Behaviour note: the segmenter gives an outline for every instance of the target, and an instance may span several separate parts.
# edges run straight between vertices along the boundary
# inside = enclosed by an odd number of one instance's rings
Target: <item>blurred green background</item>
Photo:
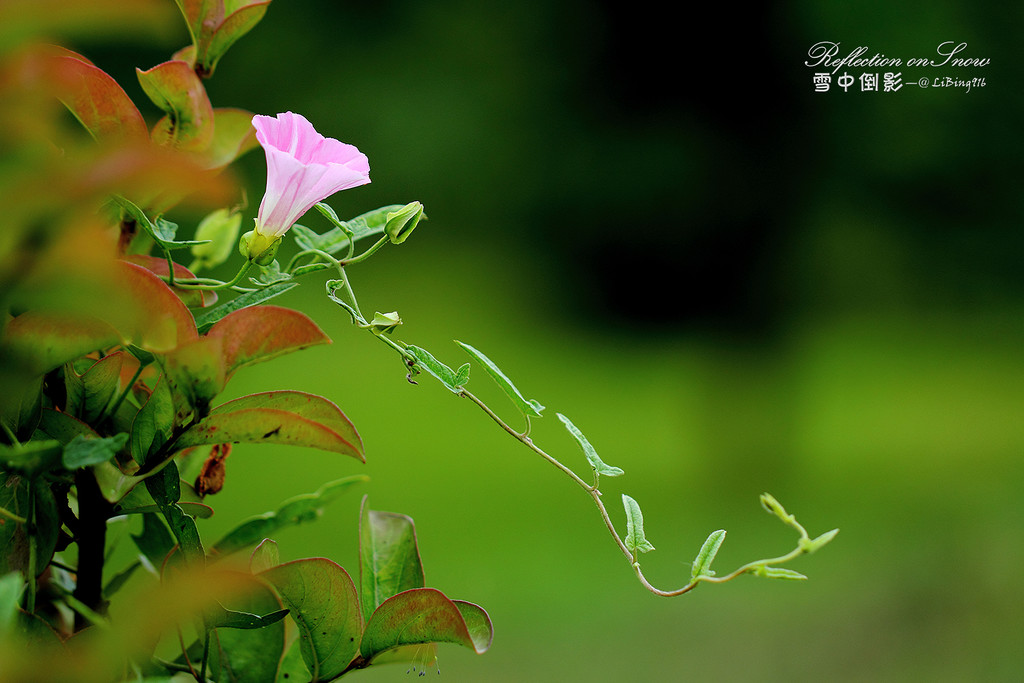
[[[335,343],[241,371],[229,387],[230,396],[282,387],[320,393],[339,403],[364,435],[369,464],[286,447],[238,447],[228,463],[228,482],[202,532],[209,538],[329,479],[365,471],[370,505],[415,517],[429,585],[488,608],[496,626],[493,649],[481,658],[453,646],[440,648],[440,673],[449,681],[691,680],[1020,681],[1024,550],[1024,394],[1021,157],[1020,7],[965,2],[766,3],[758,7],[710,6],[680,22],[659,6],[592,2],[287,2],[276,0],[261,24],[229,51],[208,87],[214,105],[304,113],[322,133],[356,145],[370,158],[373,183],[329,200],[343,218],[386,204],[422,200],[430,218],[404,246],[389,248],[350,274],[364,309],[401,312],[400,336],[455,366],[465,360],[453,337],[481,348],[549,411],[535,425],[534,440],[583,472],[585,463],[553,412],[566,413],[625,478],[604,480],[605,498],[620,529],[622,491],[641,502],[655,552],[642,558],[649,579],[666,588],[686,583],[690,561],[710,530],[728,528],[718,571],[790,549],[794,537],[757,505],[757,494],[770,490],[816,535],[837,526],[843,531],[826,551],[791,565],[812,577],[806,584],[744,579],[667,601],[642,591],[582,491],[427,377],[411,387],[395,355],[352,327],[313,279],[284,301],[311,314]],[[968,72],[904,67],[902,91],[814,93],[806,51],[823,39],[900,58],[930,57],[943,41],[968,42],[965,56],[990,58],[984,89],[918,88],[910,80]],[[354,571],[359,493],[333,505],[321,522],[279,534],[283,556],[327,555]],[[157,64],[188,39],[183,27],[164,44],[143,49],[82,41],[77,47],[145,103],[132,69]],[[239,164],[254,216],[266,174],[258,149]],[[472,387],[512,420],[515,414],[478,371]],[[396,680],[403,668],[395,666],[353,674],[353,680]],[[318,215],[304,224],[326,230]]]

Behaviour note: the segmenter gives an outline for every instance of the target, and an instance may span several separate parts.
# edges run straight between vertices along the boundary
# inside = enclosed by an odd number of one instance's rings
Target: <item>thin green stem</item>
[[[380,238],[377,242],[360,255],[356,256],[340,261],[342,267],[358,263],[363,261],[370,257],[384,246],[389,243],[390,239],[389,237],[385,235]]]
[[[187,280],[179,280],[173,283],[175,287],[182,289],[197,289],[207,291],[213,291],[232,288],[240,282],[250,270],[253,264],[252,260],[246,260],[243,265],[231,281],[223,282],[208,278],[198,278]],[[169,278],[161,278],[167,282]]]
[[[206,678],[206,672],[209,652],[210,638],[210,630],[206,629],[200,670],[200,674],[198,680],[201,683],[205,682]]]
[[[0,516],[13,521],[18,524],[28,524],[29,520],[14,513],[10,511],[3,507],[0,507]]]
[[[37,587],[37,538],[35,521],[36,517],[35,510],[35,482],[30,479],[28,493],[28,523],[24,526],[28,538],[29,550],[28,565],[26,571],[27,588],[26,603],[26,611],[30,614],[35,614]]]

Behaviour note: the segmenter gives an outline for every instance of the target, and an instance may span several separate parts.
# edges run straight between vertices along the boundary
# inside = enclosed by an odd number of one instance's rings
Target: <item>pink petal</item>
[[[268,166],[267,189],[260,206],[257,222],[258,229],[265,235],[280,235],[287,231],[295,221],[320,201],[339,191],[370,182],[368,160],[356,147],[318,134],[308,120],[297,114],[286,112],[274,117],[256,115],[253,119],[257,139],[265,151]]]

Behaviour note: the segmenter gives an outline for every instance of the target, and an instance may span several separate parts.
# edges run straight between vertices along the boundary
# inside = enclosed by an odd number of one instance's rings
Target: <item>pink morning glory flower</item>
[[[254,116],[253,123],[258,141],[265,151],[267,162],[267,188],[259,209],[255,230],[249,241],[248,254],[255,259],[279,239],[305,213],[317,203],[337,192],[370,182],[368,159],[356,147],[319,134],[308,120],[298,114],[286,112],[273,117],[260,115]]]

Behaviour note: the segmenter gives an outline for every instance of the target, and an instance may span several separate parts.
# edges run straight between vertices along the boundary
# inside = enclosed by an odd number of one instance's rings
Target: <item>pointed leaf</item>
[[[174,396],[175,407],[179,415],[183,416],[190,413],[195,409],[201,414],[205,414],[212,399],[222,391],[227,381],[227,370],[224,360],[223,339],[219,338],[201,337],[184,344],[169,352],[163,359],[163,366]]]
[[[801,540],[801,545],[807,553],[814,553],[822,547],[832,541],[839,532],[839,529],[837,528],[823,534],[812,540]]]
[[[190,565],[202,567],[205,560],[205,552],[194,519],[184,513],[178,502],[181,496],[181,484],[177,467],[173,460],[157,473],[145,480],[146,486],[175,537],[185,560]]]
[[[272,584],[298,627],[302,657],[314,681],[327,681],[339,676],[358,653],[358,642],[363,625],[354,584],[345,570],[335,563],[324,558],[311,558],[282,564],[257,575]]]
[[[296,234],[296,241],[302,249],[316,249],[331,254],[335,254],[342,250],[346,250],[357,241],[368,237],[383,234],[387,221],[387,215],[402,208],[402,205],[390,205],[373,210],[348,221],[341,221],[329,205],[322,203],[314,205],[335,227],[321,235],[303,226]]]
[[[166,376],[161,376],[148,399],[136,416],[132,424],[129,441],[129,449],[134,460],[141,465],[146,464],[169,440],[173,432],[175,421],[174,402]]]
[[[197,320],[198,327],[200,332],[206,332],[217,322],[233,312],[252,306],[257,305],[286,292],[299,285],[294,282],[284,282],[251,292],[245,293],[228,302],[215,307],[201,314]]]
[[[60,469],[63,448],[61,442],[54,440],[29,441],[21,446],[12,446],[0,443],[0,470],[9,473],[16,473],[33,478],[46,472]]]
[[[237,368],[311,346],[331,342],[325,333],[307,316],[297,311],[277,306],[268,305],[245,308],[231,313],[212,326],[207,334],[209,338],[220,337],[223,341],[223,357],[227,375],[231,375]]]
[[[135,311],[110,310],[111,322],[133,343],[151,352],[166,352],[199,338],[192,314],[170,288],[154,274],[140,266],[122,261],[118,263],[121,291],[131,292],[134,300],[137,304]]]
[[[177,224],[158,218],[151,221],[142,209],[132,202],[123,197],[115,195],[112,200],[129,216],[162,248],[168,250],[182,249],[207,243],[209,240],[176,240]]]
[[[114,514],[120,515],[153,513],[161,510],[145,486],[135,486],[125,495],[117,501],[114,510]],[[193,487],[186,482],[182,481],[178,483],[181,491],[178,504],[186,514],[198,518],[210,518],[213,514],[213,508],[204,503]]]
[[[128,433],[122,433],[111,437],[103,438],[91,438],[81,435],[74,438],[65,446],[62,461],[65,469],[72,470],[109,461],[124,447],[129,437]]]
[[[645,538],[643,524],[643,515],[637,502],[628,495],[623,494],[622,498],[627,518],[627,531],[624,542],[628,550],[636,557],[637,551],[645,553],[655,549],[653,545]]]
[[[702,546],[697,556],[692,564],[691,575],[691,581],[701,576],[714,576],[714,572],[710,568],[713,561],[726,536],[726,530],[718,530],[711,533]]]
[[[208,307],[216,303],[218,296],[216,292],[194,289],[185,289],[178,287],[171,287],[172,291],[179,297],[186,306],[193,307]],[[167,259],[143,254],[125,255],[124,260],[143,267],[162,278],[169,276],[169,269]],[[184,280],[193,279],[197,276],[191,271],[180,264],[174,263],[174,276],[176,280]],[[204,243],[191,247],[196,249],[208,246]]]
[[[185,151],[202,151],[209,147],[214,135],[214,119],[213,110],[203,84],[191,66],[184,61],[170,60],[146,70],[136,69],[138,79],[144,91],[154,104],[167,114],[154,128],[151,138],[158,144]]]
[[[456,342],[476,360],[523,414],[528,417],[540,417],[544,407],[535,400],[524,398],[509,378],[486,356],[471,346],[456,340]]]
[[[418,366],[437,379],[447,388],[455,394],[459,394],[462,388],[469,378],[469,369],[468,364],[461,366],[458,371],[454,371],[443,363],[437,360],[426,350],[409,344],[406,349],[416,360]]]
[[[276,511],[248,519],[227,534],[213,546],[212,550],[224,555],[229,554],[258,543],[268,538],[281,528],[315,520],[323,514],[323,509],[345,492],[354,484],[369,481],[366,475],[355,475],[324,484],[315,493],[299,495],[288,500]]]
[[[378,607],[367,624],[360,649],[362,656],[368,660],[389,649],[403,645],[422,643],[447,642],[459,644],[472,649],[478,653],[483,653],[489,648],[491,641],[490,623],[482,609],[470,603],[463,603],[461,608],[439,591],[429,588],[407,590],[392,597]],[[474,628],[468,627],[464,609]]]
[[[258,546],[254,549],[250,557],[249,566],[250,573],[256,574],[271,568],[280,564],[280,559],[279,550],[276,542],[268,538],[260,542]]]
[[[577,440],[591,466],[598,475],[612,476],[618,476],[624,473],[622,469],[605,464],[598,455],[596,451],[587,439],[582,433],[567,417],[560,413],[555,413],[562,422],[571,435]]]
[[[788,569],[780,567],[776,567],[760,566],[753,573],[757,576],[788,580],[806,580],[808,577],[798,572]]]
[[[224,604],[218,603],[204,612],[206,627],[211,629],[207,659],[209,679],[229,683],[265,683],[275,680],[284,654],[286,643],[286,628],[283,618],[287,613],[274,591],[263,581],[250,575],[237,572],[223,572],[239,588]],[[189,655],[195,663],[202,657],[203,644],[197,641],[189,650]]]
[[[368,621],[376,608],[389,598],[406,590],[424,587],[424,574],[416,540],[415,527],[412,519],[406,515],[368,510],[364,498],[360,524],[360,572],[361,602],[364,619]]]
[[[176,0],[185,17],[192,35],[195,51],[192,57],[197,71],[205,76],[212,75],[219,60],[232,44],[255,26],[265,13],[270,0]]]
[[[114,79],[80,55],[67,50],[60,50],[53,58],[58,80],[58,97],[97,141],[140,142],[149,138],[144,119],[132,101]]]
[[[121,341],[120,335],[110,324],[97,319],[78,316],[66,313],[58,314],[30,311],[13,318],[7,323],[2,342],[6,362],[19,362],[29,373],[44,374],[66,363],[91,352],[111,347]]]
[[[186,431],[176,443],[178,450],[195,446],[220,443],[276,443],[317,448],[351,456],[365,462],[361,439],[349,420],[335,404],[322,397],[295,391],[277,391],[248,395],[223,404],[213,409],[208,416]]]

